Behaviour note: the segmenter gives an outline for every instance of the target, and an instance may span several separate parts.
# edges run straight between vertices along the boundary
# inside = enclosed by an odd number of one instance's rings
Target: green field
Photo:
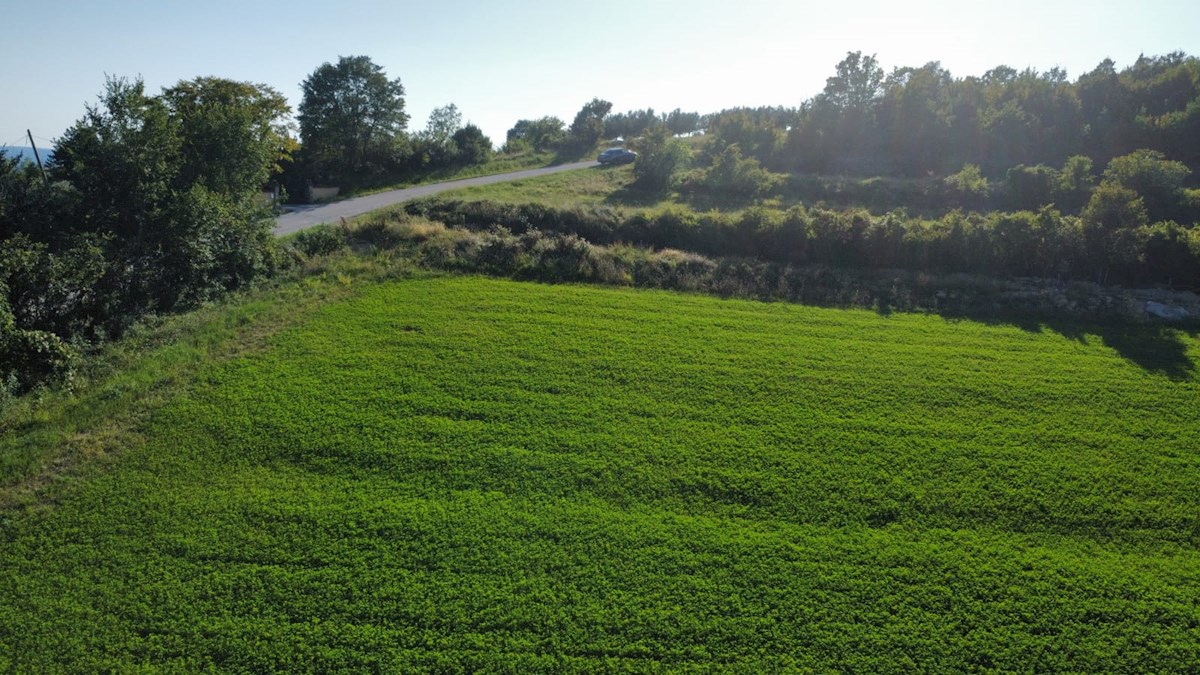
[[[563,208],[570,207],[607,205],[617,207],[668,203],[668,198],[658,195],[645,196],[631,190],[629,186],[633,180],[632,165],[618,166],[602,166],[486,185],[459,188],[442,194],[445,198],[469,201],[488,200],[512,204],[534,203]]]
[[[0,514],[0,672],[171,670],[661,670],[737,667],[758,672],[800,668],[858,670],[1185,671],[1200,668],[1200,385],[1194,369],[1200,338],[1171,332],[1174,348],[1130,359],[1097,329],[1054,330],[652,292],[444,277],[365,285],[270,338],[269,346],[204,366],[189,387],[150,415],[141,438],[110,466],[68,487],[55,507]]]

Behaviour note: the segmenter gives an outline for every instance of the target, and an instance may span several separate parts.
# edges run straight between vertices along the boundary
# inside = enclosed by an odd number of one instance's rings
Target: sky
[[[595,96],[611,101],[615,112],[647,108],[707,113],[735,106],[798,105],[820,92],[837,64],[850,50],[876,55],[884,70],[938,61],[956,76],[980,75],[997,65],[1044,70],[1061,66],[1073,80],[1108,57],[1124,68],[1141,54],[1159,55],[1178,50],[1200,56],[1200,0],[1085,1],[1025,0],[986,1],[862,0],[819,2],[748,0],[557,0],[439,0],[428,2],[365,0],[292,1],[281,3],[150,1],[0,0],[0,22],[6,38],[0,42],[0,144],[23,146],[30,128],[39,146],[51,144],[95,102],[107,76],[141,77],[151,92],[203,75],[270,85],[287,97],[294,110],[301,100],[301,82],[318,67],[341,56],[366,55],[404,85],[410,132],[424,128],[431,109],[452,103],[498,145],[517,120],[555,114],[569,123],[581,106]]]

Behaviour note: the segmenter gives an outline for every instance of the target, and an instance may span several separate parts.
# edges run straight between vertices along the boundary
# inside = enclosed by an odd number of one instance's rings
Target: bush
[[[637,186],[645,190],[660,191],[670,187],[677,172],[684,167],[690,158],[691,152],[685,143],[672,137],[665,126],[660,125],[647,132],[638,146],[639,153],[633,168]]]
[[[42,384],[69,382],[77,365],[79,356],[76,350],[51,332],[19,329],[7,301],[7,288],[0,283],[0,390],[0,395],[6,399],[12,395],[22,393]]]
[[[332,253],[344,247],[346,243],[343,234],[332,226],[323,224],[303,230],[296,234],[291,245],[306,256],[310,257]]]
[[[1046,165],[1032,166],[1019,165],[1008,170],[1004,182],[1004,201],[1007,208],[1015,210],[1033,210],[1054,202],[1060,181],[1060,172]]]
[[[945,178],[944,183],[948,190],[951,201],[960,206],[970,208],[978,208],[982,206],[990,193],[988,181],[982,174],[978,166],[973,164],[965,164],[960,171]]]
[[[743,197],[755,197],[770,193],[779,186],[781,179],[763,168],[755,158],[743,158],[739,146],[734,144],[728,146],[714,158],[702,181],[703,188],[712,193]]]
[[[1150,218],[1155,220],[1179,217],[1184,201],[1183,182],[1191,171],[1181,162],[1167,160],[1164,154],[1157,151],[1142,149],[1127,155],[1112,159],[1104,171],[1104,182],[1120,186],[1134,191],[1143,199]]]

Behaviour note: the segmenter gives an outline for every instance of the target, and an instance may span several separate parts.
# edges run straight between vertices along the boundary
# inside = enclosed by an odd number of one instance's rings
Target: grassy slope
[[[467,187],[440,194],[440,198],[469,201],[486,200],[516,204],[535,203],[563,208],[567,207],[604,205],[620,207],[662,206],[672,202],[667,197],[648,203],[644,196],[632,192],[627,189],[632,180],[632,165],[604,166],[488,185]]]
[[[414,186],[544,167],[558,163],[554,153],[545,152],[539,153],[527,152],[515,155],[495,154],[487,163],[429,171],[417,175],[408,173],[379,175],[373,174],[368,176],[347,178],[338,199],[344,199]]]
[[[634,188],[632,165],[599,167],[482,186],[467,187],[439,194],[438,199],[470,201],[488,200],[508,204],[540,204],[558,208],[589,207],[605,207],[629,212],[638,211],[651,213],[669,208],[702,212],[715,211],[737,215],[751,205],[780,210],[798,203],[796,199],[775,197],[763,199],[720,197],[699,195],[685,196],[676,191],[661,193],[650,193]]]
[[[273,338],[271,349],[207,367],[195,388],[155,415],[143,445],[106,473],[72,489],[57,509],[0,522],[0,670],[97,669],[153,665],[252,669],[466,667],[653,669],[716,662],[762,669],[796,666],[855,668],[1182,670],[1196,666],[1200,645],[1200,467],[1196,377],[1173,380],[1125,361],[1096,339],[916,316],[814,309],[669,294],[450,278],[373,286]],[[1181,336],[1194,363],[1200,342]]]
[[[296,270],[302,278],[282,277],[277,284],[228,299],[192,312],[148,321],[122,339],[106,345],[102,352],[86,359],[72,387],[27,395],[0,413],[0,512],[51,502],[58,488],[113,458],[122,448],[142,442],[140,428],[148,415],[186,387],[196,372],[214,362],[263,347],[266,338],[284,327],[303,321],[316,307],[348,296],[350,275],[370,276],[407,274],[403,269],[386,270],[346,255],[321,261]]]

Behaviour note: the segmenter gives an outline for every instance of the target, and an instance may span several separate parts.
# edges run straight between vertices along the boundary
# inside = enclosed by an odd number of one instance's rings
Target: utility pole
[[[49,184],[35,143],[32,135],[31,130],[27,129],[27,134],[37,162],[44,184]]]

